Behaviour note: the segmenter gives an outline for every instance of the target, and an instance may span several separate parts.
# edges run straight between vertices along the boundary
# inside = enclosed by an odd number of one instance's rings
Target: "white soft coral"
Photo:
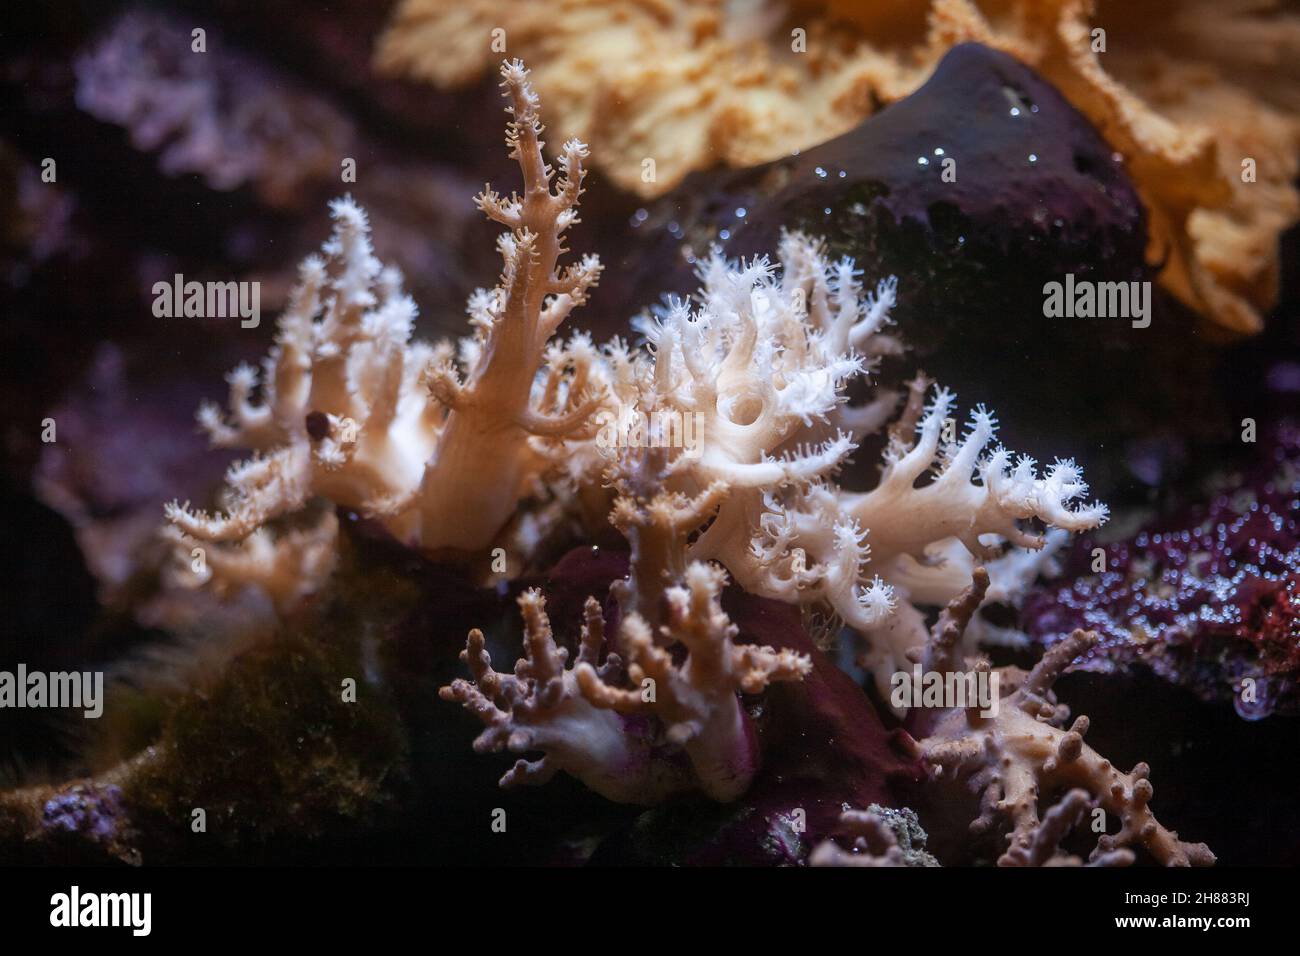
[[[374,257],[366,214],[349,197],[333,202],[334,231],[321,256],[308,258],[260,378],[261,401],[254,400],[260,377],[243,365],[230,375],[230,413],[208,403],[200,408],[198,419],[217,447],[252,447],[256,456],[229,469],[222,513],[211,515],[174,502],[165,509],[168,519],[190,539],[235,543],[318,497],[376,518],[404,543],[430,551],[471,551],[487,547],[549,468],[564,442],[590,435],[590,420],[605,391],[597,352],[582,335],[566,343],[551,343],[555,331],[597,280],[601,265],[593,255],[561,269],[564,231],[576,221],[586,147],[573,140],[561,149],[558,179],[543,157],[536,98],[521,63],[513,61],[502,67],[502,83],[513,119],[506,139],[523,173],[524,194],[504,198],[488,187],[476,200],[488,217],[510,228],[497,244],[504,263],[499,286],[472,295],[468,309],[475,334],[458,345],[411,341],[416,305],[401,292],[401,276]]]
[[[919,377],[889,438],[881,479],[872,491],[854,492],[840,487],[835,476],[862,436],[882,429],[898,407],[899,395],[880,390],[861,405],[848,404],[848,385],[869,373],[876,358],[900,350],[887,328],[897,286],[887,279],[866,295],[851,260],[828,261],[819,242],[790,232],[781,240],[779,268],[764,258],[735,263],[715,253],[702,264],[696,308],[677,301],[644,326],[651,356],[619,356],[610,363],[615,395],[647,416],[664,408],[696,418],[697,453],[661,450],[655,475],[665,491],[704,506],[685,510],[695,525],[675,524],[671,538],[683,552],[668,564],[680,569],[688,559],[719,561],[750,592],[802,604],[827,606],[869,641],[869,659],[883,680],[925,636],[920,615],[910,603],[943,604],[957,592],[974,559],[987,560],[1009,545],[999,596],[1014,602],[1017,588],[1043,563],[1011,557],[1042,548],[1045,538],[1026,527],[1032,521],[1068,532],[1095,527],[1107,517],[1102,504],[1076,504],[1088,492],[1077,465],[1059,460],[1040,475],[1034,461],[994,446],[996,419],[981,407],[972,414],[965,436],[946,441],[956,400],[948,390],[935,388],[926,404],[927,382]],[[610,471],[621,498],[614,515],[640,551],[645,524],[628,520],[655,499],[648,493],[630,494],[620,477],[646,465],[646,453],[630,449]],[[635,560],[628,591],[642,596],[650,591]]]
[[[426,396],[414,384],[433,351],[428,345],[408,342],[416,311],[414,303],[400,292],[401,280],[395,270],[385,270],[373,255],[365,213],[348,197],[331,203],[334,232],[323,248],[324,258],[313,256],[304,261],[289,307],[279,320],[276,342],[263,366],[260,404],[252,399],[258,376],[246,365],[232,372],[229,415],[209,403],[200,407],[198,419],[216,447],[252,447],[256,455],[229,468],[223,499],[224,513],[210,515],[173,503],[166,508],[167,517],[186,535],[210,542],[241,541],[270,521],[302,508],[315,495],[367,513],[380,513],[388,499],[419,476],[422,455],[433,447],[437,422]]]

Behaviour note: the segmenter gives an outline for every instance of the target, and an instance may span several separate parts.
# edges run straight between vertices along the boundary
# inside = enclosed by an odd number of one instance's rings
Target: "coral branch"
[[[318,497],[377,518],[402,542],[430,551],[486,548],[551,469],[567,442],[589,438],[606,389],[603,370],[593,364],[591,344],[579,336],[570,347],[548,348],[550,336],[597,281],[601,266],[595,255],[559,270],[563,232],[576,221],[587,148],[573,140],[563,148],[557,180],[543,158],[538,103],[521,62],[502,66],[502,85],[511,115],[506,141],[523,174],[524,194],[505,200],[488,186],[476,201],[487,216],[511,229],[498,242],[504,265],[497,288],[474,294],[468,303],[474,337],[434,347],[410,338],[417,307],[401,291],[401,275],[383,267],[373,254],[365,213],[347,197],[331,204],[335,228],[320,257],[308,257],[260,377],[261,403],[254,402],[260,376],[246,365],[230,373],[230,413],[205,402],[198,418],[216,446],[250,446],[260,455],[230,470],[225,513],[210,515],[173,502],[165,516],[185,534],[205,541],[239,542]],[[554,453],[538,454],[540,440]],[[551,407],[537,405],[545,392]]]
[[[901,415],[890,430],[881,481],[869,492],[842,489],[835,476],[866,429],[881,430],[899,402],[894,393],[879,394],[862,406],[848,406],[847,386],[870,371],[873,358],[899,349],[887,332],[897,284],[887,279],[866,293],[851,260],[827,261],[822,244],[799,233],[785,233],[780,244],[779,268],[765,257],[736,262],[715,253],[702,263],[696,306],[674,300],[640,323],[649,354],[611,347],[604,364],[618,407],[617,422],[643,425],[643,441],[632,441],[621,431],[598,437],[612,461],[606,475],[618,494],[612,519],[633,545],[632,576],[618,589],[619,599],[657,623],[656,591],[661,573],[680,574],[687,559],[717,561],[748,591],[826,611],[861,634],[868,644],[864,657],[880,682],[926,641],[914,604],[944,604],[963,587],[975,559],[987,560],[996,573],[995,599],[1014,604],[1040,571],[1050,566],[1046,542],[1057,548],[1064,533],[1098,526],[1108,515],[1102,504],[1077,505],[1088,490],[1073,462],[1057,462],[1040,475],[1033,461],[990,446],[997,426],[991,413],[977,408],[962,439],[950,435],[955,398],[946,389],[934,388],[926,405],[927,378],[912,381]],[[980,626],[969,635],[1016,643],[1020,636]],[[681,424],[676,433],[692,440],[672,441],[664,422]],[[1032,523],[1048,525],[1048,535],[1034,534]]]
[[[653,759],[649,740],[627,727],[617,713],[594,706],[578,692],[573,670],[564,668],[569,652],[556,645],[540,592],[527,591],[518,599],[525,626],[525,655],[512,674],[493,671],[482,632],[473,629],[460,659],[468,665],[472,680],[457,679],[439,691],[442,699],[459,703],[486,725],[474,743],[475,752],[543,753],[539,760],[520,759],[500,780],[502,787],[543,784],[561,770],[578,778],[593,790],[616,802],[652,803],[686,787],[688,782],[669,764]],[[595,634],[603,634],[604,625],[595,602],[589,603],[580,666],[594,668]]]
[[[755,742],[737,693],[758,694],[772,682],[801,679],[812,667],[808,658],[790,651],[734,644],[737,630],[720,606],[720,595],[727,578],[719,569],[695,562],[687,569],[683,584],[665,592],[669,611],[663,632],[671,644],[681,644],[688,658],[679,666],[670,651],[657,645],[648,624],[636,614],[627,618],[622,626],[620,652],[626,663],[630,683],[641,687],[640,693],[607,685],[589,665],[580,665],[576,672],[582,694],[596,706],[613,708],[621,712],[652,714],[664,725],[668,741],[685,749],[703,791],[715,799],[726,802],[743,793],[758,766]]]
[[[326,511],[311,527],[290,529],[277,535],[259,528],[241,542],[230,544],[202,541],[189,536],[175,526],[163,528],[163,536],[172,546],[174,559],[171,577],[188,587],[210,586],[219,597],[227,598],[247,587],[258,588],[269,597],[280,614],[286,615],[322,581],[327,578],[336,561],[337,519],[332,511]]]
[[[1087,717],[1079,716],[1067,731],[1058,725],[1068,711],[1052,697],[1051,687],[1070,662],[1093,647],[1097,635],[1078,630],[1049,651],[989,717],[972,708],[953,708],[921,723],[927,730],[918,750],[935,778],[962,782],[981,798],[981,814],[971,825],[972,833],[994,832],[1007,826],[1007,850],[999,859],[999,865],[1033,865],[1063,862],[1054,850],[1089,800],[1121,822],[1119,832],[1101,834],[1089,859],[1096,865],[1121,865],[1133,860],[1130,848],[1143,846],[1157,862],[1169,866],[1210,865],[1216,858],[1203,843],[1186,843],[1159,824],[1148,806],[1153,795],[1148,766],[1142,762],[1124,774],[1083,741],[1089,725]],[[925,654],[931,665],[951,664],[957,640],[952,632],[963,621],[981,588],[978,582],[949,608],[947,623],[935,629]],[[1040,818],[1039,808],[1055,793],[1065,793],[1062,802]]]
[[[698,562],[687,569],[683,584],[665,592],[668,614],[662,647],[643,618],[634,613],[622,620],[618,651],[597,666],[606,627],[597,601],[589,598],[575,667],[566,670],[567,651],[556,645],[540,594],[527,591],[519,600],[525,627],[525,654],[512,675],[492,671],[481,632],[472,631],[463,657],[473,681],[457,680],[440,692],[444,699],[459,702],[486,725],[474,744],[477,751],[543,752],[540,760],[521,760],[502,780],[502,785],[541,782],[563,769],[612,801],[653,804],[682,789],[698,789],[717,801],[732,801],[746,790],[759,763],[756,739],[738,694],[760,694],[771,682],[800,680],[812,667],[808,658],[789,651],[734,643],[737,630],[720,606],[725,574]]]
[[[1081,858],[1064,853],[1060,848],[1061,843],[1092,806],[1091,797],[1085,789],[1076,788],[1069,791],[1045,813],[1039,826],[1034,830],[1028,844],[1011,846],[999,861],[1000,866],[1083,866]],[[1135,861],[1135,855],[1127,847],[1098,853],[1087,865],[1092,866],[1129,866]]]

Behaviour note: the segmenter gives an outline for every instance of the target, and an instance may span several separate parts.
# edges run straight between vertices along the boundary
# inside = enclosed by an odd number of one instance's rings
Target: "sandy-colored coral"
[[[567,439],[589,433],[589,420],[603,393],[589,340],[580,335],[567,342],[552,342],[556,330],[599,277],[600,265],[594,255],[560,268],[564,232],[576,222],[586,147],[572,140],[562,148],[558,179],[543,157],[538,104],[521,63],[505,63],[501,77],[512,117],[506,140],[523,173],[524,191],[506,198],[488,187],[475,201],[489,218],[509,228],[497,244],[505,266],[495,290],[479,290],[470,300],[471,338],[432,345],[410,338],[417,306],[401,292],[401,276],[373,256],[365,213],[347,197],[331,205],[336,227],[321,257],[309,257],[260,375],[248,365],[231,372],[229,412],[207,403],[198,418],[216,446],[254,448],[256,455],[230,468],[220,514],[211,515],[173,502],[166,516],[186,537],[209,542],[240,542],[275,520],[299,511],[316,497],[378,519],[399,541],[431,552],[480,550],[488,545],[539,483]]]
[[[738,694],[758,694],[774,681],[800,680],[812,666],[807,657],[785,650],[734,643],[738,632],[721,607],[720,596],[727,577],[718,569],[697,562],[687,568],[682,582],[665,591],[669,615],[658,641],[646,620],[635,613],[623,619],[614,650],[600,663],[606,630],[599,603],[588,598],[577,660],[567,669],[568,650],[556,644],[540,592],[528,591],[518,599],[524,620],[525,655],[510,674],[493,671],[481,631],[472,631],[460,658],[469,666],[472,681],[459,679],[441,690],[442,698],[460,703],[487,726],[474,743],[477,751],[541,752],[539,760],[520,759],[501,781],[502,786],[544,783],[562,769],[610,800],[650,804],[684,789],[697,789],[716,800],[729,801],[744,793],[759,765],[757,742]]]
[[[1081,787],[1067,792],[1045,812],[1039,824],[1032,832],[1028,841],[1012,845],[999,861],[1001,865],[1038,867],[1077,866],[1103,867],[1132,865],[1136,855],[1126,847],[1103,850],[1085,862],[1079,857],[1062,851],[1060,845],[1072,829],[1077,826],[1093,806],[1091,795]]]
[[[980,797],[980,814],[970,826],[973,834],[1006,832],[1007,848],[997,862],[1005,866],[1077,864],[1057,848],[1085,810],[1095,806],[1120,822],[1119,831],[1100,835],[1088,861],[1095,865],[1125,865],[1134,861],[1133,848],[1142,847],[1158,862],[1168,866],[1210,865],[1216,857],[1204,844],[1184,842],[1158,822],[1149,806],[1153,795],[1149,766],[1143,762],[1123,773],[1084,741],[1090,720],[1080,715],[1066,729],[1069,709],[1057,701],[1051,689],[1063,671],[1096,642],[1096,634],[1079,630],[1049,650],[1027,675],[1010,668],[1000,669],[1005,694],[991,713],[976,706],[958,707],[919,715],[924,733],[917,750],[935,779],[958,781]],[[987,661],[965,657],[960,636],[988,586],[988,575],[978,568],[972,585],[948,607],[933,630],[923,656],[924,670],[941,674],[990,669]],[[1048,801],[1059,794],[1060,802],[1049,808]]]
[[[751,166],[833,138],[881,107],[915,90],[947,49],[960,42],[979,41],[1020,57],[1055,83],[1125,157],[1150,215],[1152,261],[1165,263],[1160,280],[1178,297],[1231,331],[1254,332],[1277,294],[1277,234],[1300,217],[1294,182],[1300,167],[1300,123],[1295,64],[1300,61],[1300,17],[1279,12],[1274,4],[1197,0],[1174,9],[1157,0],[934,0],[916,4],[805,0],[678,2],[671,0],[475,0],[449,5],[436,0],[404,0],[378,47],[380,65],[446,86],[468,82],[489,68],[494,40],[538,62],[538,86],[556,108],[563,130],[596,145],[606,174],[623,187],[650,197],[672,188],[691,170],[717,165]],[[1242,163],[1254,160],[1254,179],[1245,182]]]
[[[567,129],[584,130],[603,158],[601,167],[621,186],[652,196],[675,186],[690,171],[718,163],[749,166],[832,137],[871,112],[871,94],[888,85],[890,101],[915,88],[925,73],[919,63],[905,81],[895,78],[899,66],[888,55],[864,53],[843,41],[854,32],[786,4],[724,0],[686,3],[669,0],[555,0],[539,3],[522,0],[475,0],[450,6],[435,0],[409,0],[400,5],[376,52],[379,65],[448,87],[473,81],[489,68],[504,44],[536,64],[539,90],[554,103]],[[794,50],[790,30],[806,27],[806,50]],[[654,175],[645,174],[644,159],[654,159]]]

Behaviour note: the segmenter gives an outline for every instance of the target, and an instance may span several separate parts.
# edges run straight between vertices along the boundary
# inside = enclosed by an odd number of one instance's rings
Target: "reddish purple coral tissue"
[[[1077,627],[1096,630],[1102,639],[1078,667],[1102,672],[1139,664],[1209,700],[1232,700],[1240,716],[1256,720],[1273,713],[1300,713],[1297,679],[1300,675],[1300,427],[1290,422],[1261,437],[1261,455],[1254,466],[1221,482],[1210,499],[1177,516],[1149,526],[1131,539],[1106,545],[1104,572],[1087,574],[1097,542],[1084,538],[1075,549],[1066,583],[1039,593],[1026,603],[1024,623],[1032,637],[1052,645]]]

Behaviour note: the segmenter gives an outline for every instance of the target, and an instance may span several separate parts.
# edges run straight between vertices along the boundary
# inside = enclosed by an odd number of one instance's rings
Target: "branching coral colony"
[[[318,586],[330,567],[319,545],[337,534],[331,519],[315,533],[281,530],[278,521],[317,498],[376,517],[406,545],[444,555],[488,547],[517,512],[598,500],[630,544],[630,571],[610,589],[620,617],[608,634],[600,601],[589,599],[574,662],[556,641],[540,592],[521,596],[525,652],[510,674],[493,671],[482,633],[472,631],[462,657],[471,673],[441,691],[483,720],[476,750],[525,753],[501,784],[541,783],[563,770],[612,800],[647,804],[690,789],[727,802],[746,791],[761,757],[744,700],[774,682],[802,680],[812,665],[803,654],[743,643],[720,602],[728,573],[745,591],[815,609],[855,630],[878,682],[929,653],[923,606],[940,606],[963,594],[970,615],[987,595],[1014,601],[1062,537],[1104,521],[1104,505],[1074,505],[1088,491],[1075,464],[1059,460],[1040,475],[1034,462],[994,445],[995,419],[978,408],[960,439],[944,441],[955,397],[918,376],[906,397],[880,391],[864,404],[849,404],[846,388],[900,345],[886,331],[896,291],[892,278],[865,292],[851,260],[829,262],[816,239],[787,233],[778,249],[779,263],[708,258],[694,304],[675,300],[639,322],[644,349],[615,339],[600,350],[580,334],[560,343],[551,337],[598,277],[595,256],[559,270],[563,233],[576,219],[586,147],[574,140],[563,145],[557,182],[543,158],[538,102],[516,60],[500,71],[512,115],[507,141],[524,174],[525,193],[505,199],[489,188],[476,200],[487,216],[511,229],[498,243],[505,264],[499,287],[470,299],[472,334],[457,345],[409,342],[415,306],[371,253],[364,214],[346,198],[333,205],[336,227],[324,259],[310,258],[264,369],[258,403],[254,371],[235,370],[229,415],[205,405],[199,417],[217,445],[251,445],[260,455],[231,469],[223,514],[212,516],[174,504],[167,511],[178,547],[209,541],[219,549],[207,576],[220,588],[262,582],[283,606]],[[1034,779],[1048,771],[1095,794],[1132,829],[1119,843],[1141,841],[1165,862],[1201,861],[1151,825],[1143,774],[1119,775],[1036,710],[1053,677],[1083,645],[1051,653],[991,727],[966,726],[960,713],[937,723],[921,749],[941,765],[991,761],[980,787],[992,794],[998,772],[1019,847],[1033,834]],[[835,476],[861,438],[890,426],[881,482],[869,492],[842,489]],[[947,652],[965,655],[992,633],[962,626]],[[1020,777],[999,771],[989,741],[1026,764]],[[966,589],[977,561],[987,561],[991,578],[972,601]],[[617,427],[631,418],[645,426],[638,441]],[[1050,529],[1042,537],[1026,528],[1034,519]]]
[[[199,420],[218,447],[250,446],[258,454],[228,472],[224,514],[210,515],[173,503],[166,515],[183,534],[211,542],[241,542],[272,519],[300,510],[315,496],[378,518],[399,540],[429,552],[486,548],[541,477],[549,462],[542,446],[586,435],[602,391],[593,373],[596,356],[585,337],[547,346],[573,307],[583,302],[601,267],[593,255],[560,270],[564,231],[576,221],[586,147],[573,140],[562,147],[557,188],[551,191],[552,171],[543,158],[536,99],[520,63],[502,69],[512,115],[507,140],[524,174],[524,194],[505,200],[489,187],[475,201],[490,218],[511,228],[497,243],[505,265],[496,290],[477,292],[468,305],[475,334],[455,346],[410,341],[416,305],[401,292],[401,276],[373,257],[365,213],[346,197],[331,206],[336,226],[322,258],[309,257],[262,374],[262,402],[251,400],[259,376],[246,366],[232,372],[229,417],[210,404],[200,409]]]
[[[1153,793],[1148,764],[1140,763],[1125,774],[1083,741],[1091,722],[1082,714],[1067,726],[1069,707],[1058,702],[1051,689],[1068,664],[1096,643],[1096,634],[1079,630],[1049,650],[1027,674],[1014,667],[996,668],[1002,695],[996,707],[985,710],[978,705],[916,710],[908,723],[917,737],[915,749],[937,786],[954,785],[979,797],[979,813],[969,826],[973,837],[1004,836],[1006,848],[997,859],[999,866],[1128,866],[1136,860],[1133,847],[1141,847],[1165,866],[1209,866],[1216,858],[1204,843],[1185,843],[1159,823],[1149,808]],[[813,850],[810,864],[889,867],[921,865],[910,845],[899,847],[898,833],[908,836],[907,828],[889,827],[879,807],[844,812],[840,827],[850,844],[847,850],[828,840]],[[929,673],[965,675],[991,670],[988,660],[964,653],[962,636],[990,586],[986,569],[975,568],[970,586],[954,598],[939,616],[924,645],[910,655]],[[1086,862],[1061,847],[1086,816],[1097,809],[1104,812],[1096,820],[1117,822],[1098,836]]]
[[[746,790],[758,763],[755,737],[736,693],[758,694],[772,681],[797,680],[810,670],[809,658],[784,650],[734,644],[737,630],[719,604],[725,576],[718,568],[695,562],[687,570],[683,584],[665,591],[669,623],[656,635],[643,617],[634,613],[623,620],[617,646],[598,667],[605,626],[599,603],[589,598],[576,666],[566,671],[567,650],[556,646],[539,593],[529,590],[519,600],[525,623],[525,658],[516,665],[514,675],[493,672],[481,632],[472,631],[463,655],[475,682],[458,680],[442,690],[443,699],[459,701],[487,725],[474,744],[477,750],[543,751],[541,761],[519,760],[501,781],[503,785],[546,782],[560,769],[569,772],[606,797],[621,802],[654,802],[685,789],[698,789],[720,802],[735,799]],[[684,648],[688,656],[678,665],[672,650],[661,643]]]
[[[975,834],[998,832],[999,824],[1008,824],[1007,849],[997,862],[1009,866],[1079,864],[1058,846],[1088,807],[1097,806],[1120,821],[1119,831],[1100,835],[1089,858],[1091,865],[1126,865],[1134,861],[1131,846],[1142,846],[1162,865],[1210,865],[1215,857],[1203,843],[1186,843],[1159,824],[1148,807],[1153,794],[1149,767],[1141,762],[1125,774],[1083,741],[1090,721],[1081,714],[1065,729],[1070,709],[1056,701],[1051,688],[1068,664],[1096,643],[1096,634],[1079,630],[1049,650],[1027,675],[1012,668],[999,668],[1004,695],[995,713],[986,716],[976,707],[921,712],[915,727],[921,736],[917,751],[936,778],[959,781],[980,797],[980,814],[970,827]],[[951,603],[936,624],[921,658],[926,672],[947,673],[989,668],[988,661],[966,659],[959,638],[989,584],[986,572],[977,568],[970,588]],[[1055,793],[1061,800],[1040,817],[1040,807]]]

